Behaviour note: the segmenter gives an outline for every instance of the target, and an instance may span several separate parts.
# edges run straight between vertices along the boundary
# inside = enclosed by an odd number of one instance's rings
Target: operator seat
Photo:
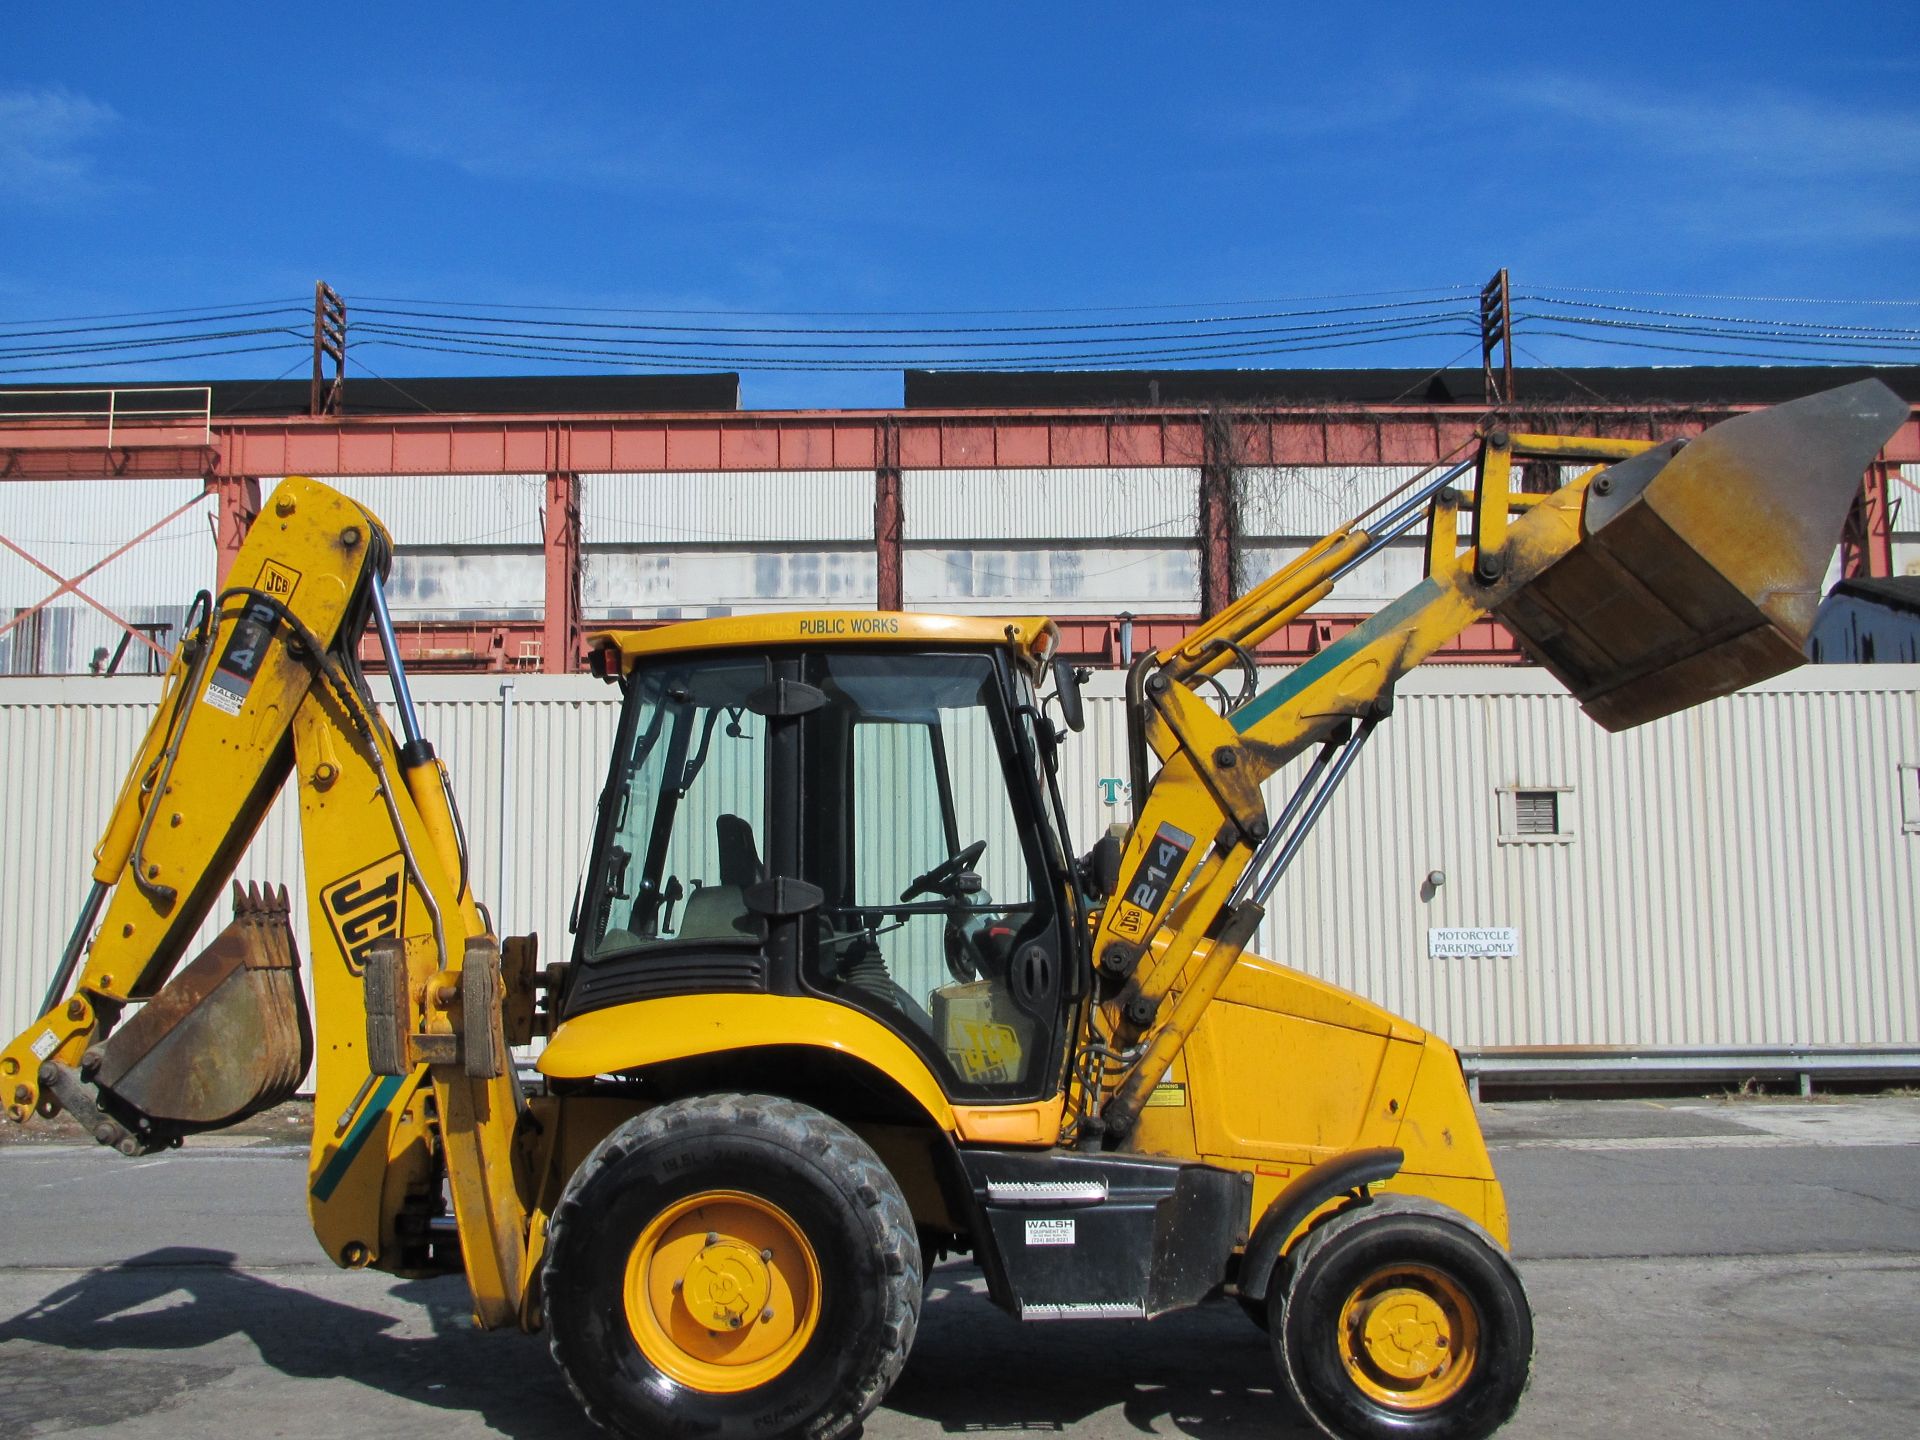
[[[763,870],[751,824],[741,816],[721,813],[716,820],[716,838],[719,863],[719,885],[743,888],[763,879]]]
[[[744,890],[764,876],[751,823],[735,814],[720,814],[715,821],[716,850],[719,868],[718,884],[696,886],[688,898],[677,936],[683,939],[738,939],[752,935],[753,921],[744,898]]]

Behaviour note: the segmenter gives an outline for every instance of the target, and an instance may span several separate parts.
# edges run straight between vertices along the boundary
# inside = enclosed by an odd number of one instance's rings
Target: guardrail
[[[129,427],[161,426],[176,429],[198,426],[201,444],[211,447],[211,389],[210,385],[160,387],[120,387],[93,389],[29,389],[0,391],[0,400],[10,405],[23,399],[44,399],[48,404],[0,410],[0,422],[60,420],[87,427],[105,425],[107,448],[114,448],[117,433]],[[167,405],[150,403],[165,396],[197,397],[192,404]],[[78,402],[97,396],[105,402],[89,406]]]
[[[1920,1080],[1920,1047],[1895,1046],[1721,1047],[1504,1047],[1461,1051],[1461,1062],[1476,1100],[1483,1087],[1620,1086],[1705,1082],[1782,1081],[1795,1083],[1802,1095],[1811,1094],[1817,1079],[1915,1083]]]

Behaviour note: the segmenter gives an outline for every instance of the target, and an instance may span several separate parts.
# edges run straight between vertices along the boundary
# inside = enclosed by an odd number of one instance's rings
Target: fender
[[[1263,1302],[1287,1239],[1314,1210],[1340,1194],[1390,1179],[1404,1165],[1404,1152],[1395,1146],[1354,1150],[1298,1176],[1275,1197],[1253,1231],[1241,1265],[1238,1284],[1242,1298]]]
[[[849,1007],[808,997],[730,994],[667,997],[633,1002],[593,1011],[562,1022],[537,1060],[538,1071],[556,1079],[584,1079],[703,1055],[774,1046],[806,1046],[838,1052],[863,1061],[895,1082],[924,1109],[930,1121],[949,1136],[957,1130],[956,1114],[936,1078],[919,1055],[883,1024]]]

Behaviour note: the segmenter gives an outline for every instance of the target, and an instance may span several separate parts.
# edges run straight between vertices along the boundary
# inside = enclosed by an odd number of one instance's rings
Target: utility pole
[[[309,412],[312,419],[341,414],[344,402],[344,372],[347,338],[347,313],[344,301],[325,281],[316,281],[315,291],[312,375]],[[324,360],[333,360],[333,375],[329,382],[324,375]]]
[[[1512,322],[1509,271],[1503,266],[1480,293],[1480,323],[1485,393],[1489,405],[1512,405],[1514,398],[1512,350],[1511,344]],[[1495,349],[1500,353],[1500,363],[1496,370]]]

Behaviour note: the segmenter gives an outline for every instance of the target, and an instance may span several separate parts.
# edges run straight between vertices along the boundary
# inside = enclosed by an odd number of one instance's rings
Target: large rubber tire
[[[895,1181],[866,1142],[831,1117],[788,1100],[756,1095],[713,1095],[675,1101],[625,1122],[592,1151],[567,1184],[550,1221],[542,1287],[554,1358],[591,1419],[610,1432],[639,1439],[695,1433],[709,1440],[835,1439],[853,1429],[897,1380],[914,1338],[922,1299],[921,1258],[910,1210]]]
[[[1529,1381],[1533,1342],[1531,1310],[1517,1274],[1501,1248],[1478,1227],[1435,1206],[1415,1208],[1385,1198],[1334,1217],[1301,1242],[1284,1292],[1277,1284],[1269,1298],[1270,1332],[1277,1358],[1306,1414],[1327,1434],[1345,1440],[1476,1440],[1495,1431],[1513,1414]]]

